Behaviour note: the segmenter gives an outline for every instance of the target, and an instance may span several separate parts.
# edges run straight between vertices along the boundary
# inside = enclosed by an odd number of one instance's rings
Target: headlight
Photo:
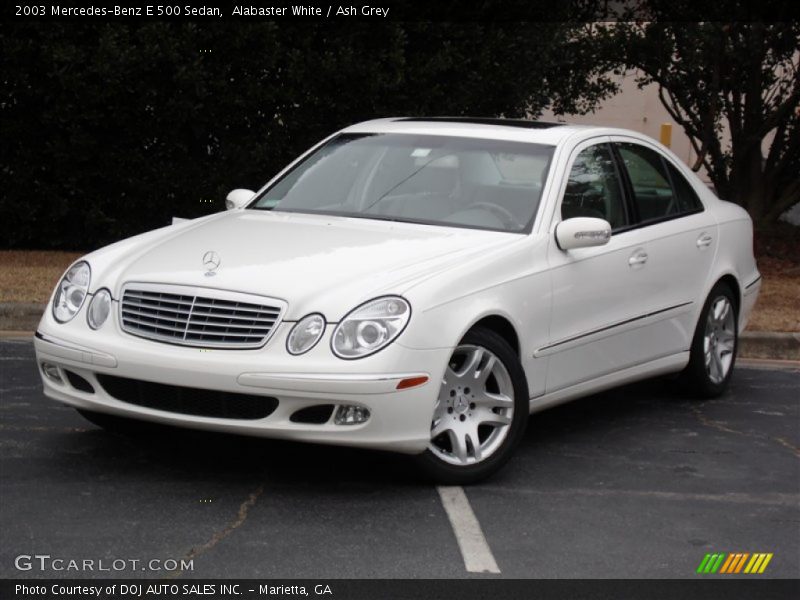
[[[94,294],[94,296],[89,305],[87,313],[87,321],[90,327],[95,330],[103,325],[110,313],[112,300],[111,295],[108,289],[103,288]]]
[[[325,327],[325,319],[320,314],[310,314],[297,322],[290,332],[287,341],[287,350],[290,354],[297,355],[305,353],[314,347],[323,335]]]
[[[378,351],[393,341],[403,330],[409,321],[411,309],[407,301],[400,297],[389,296],[369,301],[352,311],[337,325],[332,338],[332,350],[338,357],[348,359],[365,357]]]
[[[64,323],[72,319],[82,306],[88,292],[91,275],[91,271],[88,263],[81,261],[72,266],[60,281],[56,289],[53,300],[53,315],[57,321]]]

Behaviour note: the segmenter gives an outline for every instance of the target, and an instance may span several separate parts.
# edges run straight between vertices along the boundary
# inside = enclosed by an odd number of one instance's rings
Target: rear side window
[[[679,208],[681,213],[692,213],[702,210],[703,206],[699,198],[693,188],[683,175],[671,164],[667,161],[664,161],[667,167],[668,172],[675,191]]]
[[[702,206],[696,194],[684,177],[657,152],[644,146],[628,143],[618,143],[617,147],[628,174],[633,191],[633,198],[640,220],[646,222],[666,219],[701,210]]]

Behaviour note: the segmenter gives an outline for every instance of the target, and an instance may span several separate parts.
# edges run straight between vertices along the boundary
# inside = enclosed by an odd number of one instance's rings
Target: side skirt
[[[615,387],[643,379],[681,371],[688,364],[690,352],[686,351],[615,372],[534,398],[529,401],[529,409],[531,414],[575,399],[593,394]]]

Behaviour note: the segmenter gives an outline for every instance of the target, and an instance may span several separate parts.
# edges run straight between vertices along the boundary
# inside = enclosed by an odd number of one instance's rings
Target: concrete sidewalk
[[[800,333],[747,331],[740,337],[738,357],[778,360],[800,360]],[[34,333],[46,304],[35,303],[0,303],[0,336],[5,332],[13,332],[22,335]]]

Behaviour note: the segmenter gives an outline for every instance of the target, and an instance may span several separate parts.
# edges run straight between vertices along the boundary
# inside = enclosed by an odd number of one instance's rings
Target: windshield
[[[342,134],[320,147],[259,195],[248,208],[254,209],[309,213],[464,227],[513,232],[529,231],[536,214],[553,151],[551,146],[495,140],[401,134],[380,134],[362,135]]]

